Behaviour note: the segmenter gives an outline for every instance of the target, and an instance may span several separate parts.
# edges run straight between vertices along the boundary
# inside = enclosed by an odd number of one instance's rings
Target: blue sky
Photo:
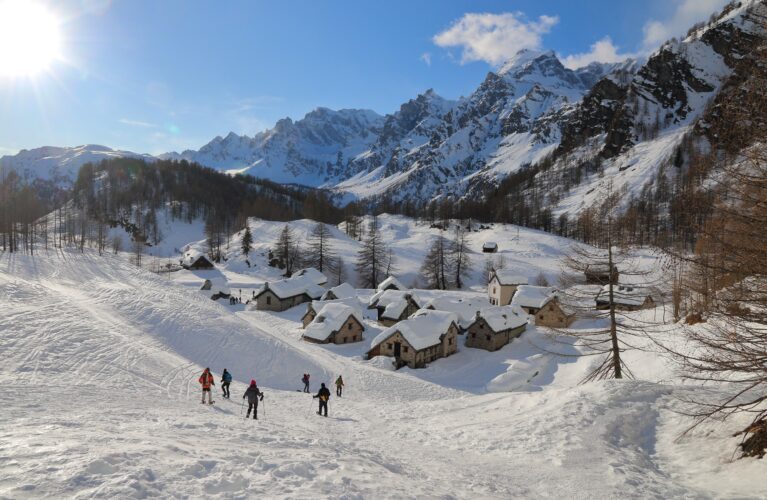
[[[252,135],[286,116],[296,119],[316,107],[373,109],[381,114],[394,111],[403,102],[430,87],[449,99],[470,93],[503,58],[524,47],[553,49],[572,64],[647,53],[669,36],[683,34],[692,22],[703,19],[723,5],[725,0],[497,0],[277,1],[233,0],[211,2],[199,0],[68,0],[46,3],[62,21],[62,61],[54,62],[47,71],[28,78],[0,76],[0,155],[44,145],[72,146],[91,142],[150,154],[199,147],[214,137],[232,131]]]

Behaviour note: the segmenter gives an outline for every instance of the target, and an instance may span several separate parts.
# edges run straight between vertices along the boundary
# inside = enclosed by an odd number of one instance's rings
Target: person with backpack
[[[344,385],[344,383],[341,375],[340,374],[335,383],[336,385],[336,392],[338,397],[341,397]]]
[[[201,403],[204,404],[205,402],[205,395],[207,392],[208,398],[208,404],[212,405],[213,403],[211,391],[211,387],[215,385],[214,378],[209,368],[206,368],[198,380],[202,387],[202,399]]]
[[[246,419],[250,417],[251,408],[253,411],[253,419],[257,419],[257,415],[258,405],[259,401],[263,401],[264,395],[258,388],[255,380],[251,380],[250,385],[243,395],[243,399],[248,398],[248,410],[246,415]]]
[[[326,388],[323,382],[320,389],[317,394],[313,398],[319,398],[319,411],[316,413],[321,416],[324,408],[324,416],[327,417],[328,415],[328,402],[330,395],[330,391]]]
[[[221,380],[221,386],[223,393],[223,397],[229,399],[230,397],[230,391],[229,389],[232,378],[231,374],[224,368]]]
[[[310,393],[310,376],[308,373],[304,373],[302,379],[301,379],[304,385],[303,393]]]

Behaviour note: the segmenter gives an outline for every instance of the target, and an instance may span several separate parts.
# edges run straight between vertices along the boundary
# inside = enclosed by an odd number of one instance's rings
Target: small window
[[[266,304],[269,305],[271,304],[271,296],[267,296],[266,299]]]
[[[539,315],[539,319],[543,320],[544,319],[544,315]]]
[[[549,310],[552,311],[554,310],[553,305],[549,305]]]
[[[406,346],[403,347],[403,352],[407,353],[409,350],[410,349]]]
[[[484,329],[484,323],[480,322],[479,327],[481,328],[479,329]]]
[[[357,340],[357,336],[355,335],[352,337],[352,341],[356,341]]]
[[[496,287],[493,287],[492,292],[494,295],[496,292]]]
[[[486,340],[489,341],[491,340],[491,335],[487,334],[486,336]]]
[[[353,325],[352,324],[350,321],[348,324],[348,329],[351,330]]]
[[[471,337],[474,338],[476,338],[476,333],[471,333]]]
[[[392,345],[391,343],[387,343],[387,349],[391,350],[392,349]]]
[[[448,341],[448,345],[452,345],[452,338],[449,338]]]

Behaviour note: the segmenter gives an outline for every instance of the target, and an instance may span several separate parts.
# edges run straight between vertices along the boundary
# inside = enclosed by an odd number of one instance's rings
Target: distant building
[[[379,322],[385,326],[390,326],[407,318],[421,308],[421,302],[416,295],[409,291],[400,291],[391,289],[376,293],[370,300],[368,308],[377,310],[377,317]]]
[[[498,251],[498,247],[497,243],[493,242],[485,242],[483,245],[482,249],[483,253],[495,253]]]
[[[321,298],[321,300],[328,300],[343,299],[347,298],[356,297],[356,290],[350,284],[346,283],[342,283],[338,285],[329,289],[325,292]]]
[[[613,301],[617,310],[632,311],[656,307],[654,300],[646,288],[629,285],[613,285]],[[606,310],[610,308],[609,291],[609,284],[603,286],[595,300],[597,310]]]
[[[528,314],[534,316],[535,325],[559,328],[565,328],[570,326],[575,318],[575,314],[569,307],[562,303],[556,291],[553,287],[546,287],[525,285],[518,288],[512,300],[512,305],[518,307]]]
[[[610,266],[606,264],[588,264],[584,270],[585,279],[588,284],[598,284],[602,285],[610,283],[614,284],[618,283],[619,277],[619,272],[616,265],[612,265],[612,271],[610,271]]]
[[[396,368],[407,366],[411,368],[420,368],[437,359],[449,356],[457,351],[457,337],[459,328],[456,323],[456,316],[451,313],[440,311],[421,310],[411,317],[388,328],[379,334],[372,342],[368,355],[369,359],[378,356],[384,356],[393,357]]]
[[[306,328],[302,338],[307,341],[317,343],[328,343],[343,344],[362,341],[365,328],[363,319],[353,307],[340,303],[328,303],[322,308],[314,319]]]
[[[488,298],[491,305],[499,305],[497,306],[509,305],[513,296],[516,291],[518,286],[528,284],[528,278],[518,275],[510,271],[504,270],[493,270],[490,274],[488,281]]]
[[[274,282],[273,283],[267,282],[257,291],[251,302],[255,301],[257,310],[283,311],[302,303],[320,298],[325,290],[305,276],[302,276]]]
[[[180,265],[184,268],[190,270],[213,269],[214,265],[202,252],[195,250],[188,250],[183,256],[180,261]]]
[[[396,290],[403,291],[409,289],[403,285],[395,276],[389,276],[377,285],[377,291]]]
[[[328,278],[321,272],[315,268],[311,267],[298,270],[292,274],[291,278],[298,278],[303,277],[308,279],[317,285],[321,286],[325,286],[328,282]]]
[[[506,345],[525,331],[527,324],[527,317],[523,312],[512,306],[493,306],[477,312],[474,322],[468,327],[465,344],[468,347],[484,349],[490,351],[495,351]]]

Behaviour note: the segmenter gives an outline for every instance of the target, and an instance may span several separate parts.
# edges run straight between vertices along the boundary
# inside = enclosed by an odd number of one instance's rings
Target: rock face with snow
[[[116,158],[139,158],[150,162],[155,160],[153,156],[124,151],[116,150],[101,145],[85,145],[70,148],[46,146],[29,150],[23,150],[15,155],[7,155],[0,158],[0,171],[14,171],[26,180],[41,179],[53,181],[63,185],[71,185],[76,179],[80,167],[87,163],[95,163],[105,159]]]

